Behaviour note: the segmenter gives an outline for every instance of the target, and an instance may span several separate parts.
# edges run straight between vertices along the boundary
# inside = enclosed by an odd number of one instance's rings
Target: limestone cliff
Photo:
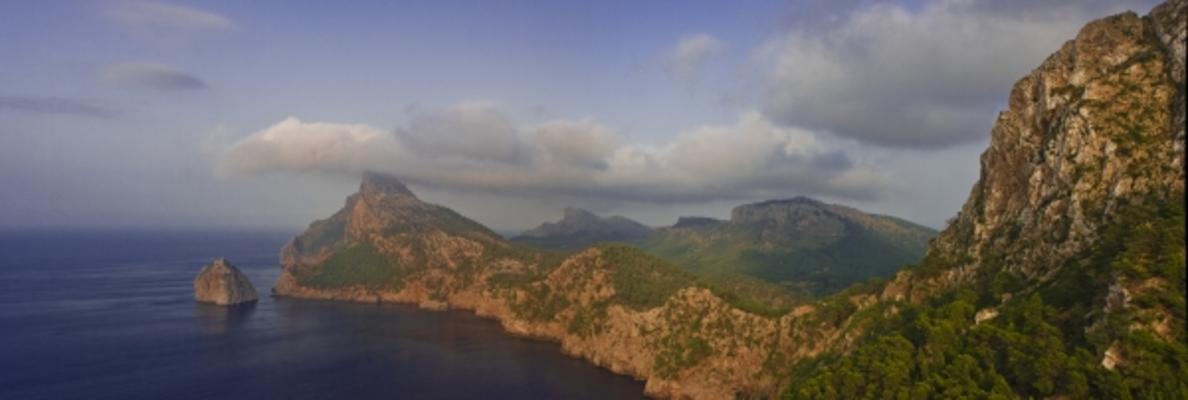
[[[991,265],[1040,282],[1083,254],[1095,242],[1105,226],[1115,221],[1118,211],[1156,197],[1182,196],[1184,187],[1185,93],[1184,67],[1185,45],[1185,1],[1172,1],[1159,6],[1144,18],[1130,12],[1093,21],[1011,90],[1008,109],[1000,114],[992,132],[991,146],[981,155],[981,176],[958,215],[936,240],[930,252],[931,262],[941,266],[940,274],[903,272],[885,294],[890,297],[921,299],[938,290],[972,280],[980,267]]]

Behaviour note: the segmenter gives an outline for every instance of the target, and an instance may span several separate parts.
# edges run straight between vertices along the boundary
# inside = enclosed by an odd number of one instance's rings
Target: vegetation
[[[828,295],[873,277],[888,277],[904,265],[918,262],[923,255],[924,242],[915,243],[873,231],[858,224],[846,222],[845,233],[840,238],[825,240],[814,238],[809,234],[789,233],[772,246],[758,246],[761,228],[741,226],[711,226],[713,239],[706,244],[683,234],[661,232],[642,242],[640,246],[647,251],[682,266],[723,286],[730,286],[718,280],[731,274],[748,276],[767,282],[779,284],[799,297]]]
[[[389,258],[381,254],[371,245],[367,243],[356,243],[333,253],[316,272],[301,279],[301,283],[312,287],[325,288],[330,288],[356,286],[364,286],[372,288],[391,287],[398,287],[403,284],[403,280],[407,275],[406,270],[399,268],[391,262]]]
[[[782,304],[790,304],[790,300],[782,297],[772,301],[765,301],[763,295],[742,295],[734,290],[693,274],[660,258],[651,255],[631,245],[619,244],[603,244],[598,246],[603,258],[612,269],[612,277],[616,292],[613,303],[626,305],[635,309],[646,309],[660,306],[680,289],[693,286],[706,288],[735,308],[758,315],[769,317],[777,317],[786,314],[789,309]]]
[[[588,247],[591,245],[604,242],[615,242],[626,243],[630,241],[631,237],[626,237],[620,240],[612,238],[613,235],[602,233],[575,233],[577,234],[557,235],[540,237],[524,236],[517,236],[511,240],[515,243],[543,250],[566,251],[577,251]]]
[[[669,378],[673,377],[677,372],[694,365],[713,354],[713,350],[706,340],[693,334],[674,334],[664,337],[661,342],[662,350],[654,356],[654,365],[658,374],[662,377]]]
[[[553,293],[547,284],[541,282],[537,282],[526,287],[527,298],[514,302],[510,305],[513,312],[522,318],[534,321],[542,321],[555,319],[557,314],[569,306],[570,302],[565,296]]]
[[[336,215],[336,216],[314,222],[309,227],[298,239],[305,253],[309,254],[316,253],[323,248],[336,246],[342,243],[345,235],[345,219]]]
[[[674,265],[647,254],[632,246],[616,244],[605,244],[598,246],[603,260],[611,267],[613,284],[616,292],[612,301],[636,309],[646,309],[660,306],[680,289],[696,285],[698,281],[692,274]]]
[[[577,310],[567,327],[568,332],[584,338],[596,335],[602,333],[607,316],[609,302],[598,302],[589,307]]]
[[[1184,256],[1185,218],[1182,194],[1129,206],[1114,224],[1109,225],[1093,252],[1078,265],[1068,265],[1059,276],[1030,290],[1020,278],[992,265],[983,265],[979,285],[953,292],[928,304],[906,307],[894,318],[876,323],[868,337],[847,356],[828,355],[804,364],[794,373],[794,384],[783,396],[787,398],[859,399],[864,398],[1039,398],[1055,396],[1070,398],[1188,398],[1188,339],[1184,325],[1185,260]],[[1116,283],[1130,286],[1135,293],[1131,307],[1105,310],[1110,286]],[[974,318],[978,308],[993,304],[998,293],[1017,292],[1016,299],[999,306],[999,317],[975,325]],[[1102,354],[1112,347],[1119,357],[1116,369],[1102,367]],[[1168,327],[1162,335],[1154,326],[1163,323]]]

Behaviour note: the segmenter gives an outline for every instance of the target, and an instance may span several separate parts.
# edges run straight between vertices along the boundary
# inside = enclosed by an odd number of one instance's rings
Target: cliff
[[[1001,268],[1032,281],[1042,281],[1087,252],[1108,225],[1116,222],[1124,209],[1142,204],[1149,199],[1181,197],[1184,189],[1185,90],[1184,72],[1185,2],[1173,0],[1156,8],[1145,18],[1130,12],[1092,22],[1011,89],[1008,109],[1000,114],[992,132],[991,146],[981,155],[981,176],[958,215],[936,240],[929,252],[930,264],[944,266],[930,271],[903,271],[885,295],[900,298],[922,298],[939,289],[972,281],[980,268]]]
[[[1090,22],[1080,33],[1014,86],[1007,107],[993,127],[991,145],[981,156],[982,173],[960,213],[934,242],[923,263],[899,272],[889,283],[851,293],[855,311],[850,317],[876,323],[854,347],[837,347],[844,357],[820,358],[793,374],[786,398],[891,398],[902,397],[1033,398],[1181,398],[1188,395],[1188,335],[1185,328],[1185,225],[1184,194],[1185,96],[1184,63],[1188,2],[1177,0],[1161,4],[1144,17],[1126,13]]]

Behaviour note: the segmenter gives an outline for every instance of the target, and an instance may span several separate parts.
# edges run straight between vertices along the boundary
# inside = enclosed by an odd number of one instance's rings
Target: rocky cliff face
[[[202,268],[193,283],[196,301],[226,306],[258,301],[257,292],[246,276],[224,258],[218,258],[211,264]]]
[[[962,210],[935,242],[930,253],[936,263],[946,265],[941,276],[913,276],[905,271],[887,293],[891,297],[922,298],[939,289],[972,280],[980,266],[992,265],[1040,282],[1092,246],[1105,226],[1115,221],[1119,210],[1147,201],[1150,197],[1182,196],[1184,187],[1185,93],[1185,1],[1171,1],[1156,8],[1145,18],[1131,12],[1091,22],[1080,33],[1014,86],[1009,97],[1009,108],[1000,115],[992,131],[992,144],[981,156],[982,172]]]
[[[600,217],[588,211],[574,208],[564,208],[562,219],[554,223],[545,223],[536,228],[524,232],[512,241],[528,245],[550,249],[571,250],[580,249],[599,242],[631,242],[645,237],[652,232],[651,228],[636,221],[620,216]]]
[[[330,218],[316,222],[282,250],[283,271],[274,288],[274,295],[333,300],[413,303],[427,309],[465,309],[500,321],[509,333],[560,342],[564,351],[616,372],[647,380],[646,392],[654,397],[715,398],[775,396],[789,361],[817,354],[834,342],[848,340],[835,325],[825,324],[810,305],[782,315],[763,314],[738,303],[738,297],[706,284],[684,270],[627,245],[600,245],[563,258],[505,242],[489,230],[442,207],[420,201],[394,178],[369,173],[357,193],[349,197],[344,208]]]

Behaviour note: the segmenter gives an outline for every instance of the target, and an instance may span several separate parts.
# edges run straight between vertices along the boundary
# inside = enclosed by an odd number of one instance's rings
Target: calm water
[[[303,399],[372,398],[561,398],[641,398],[642,384],[560,354],[558,345],[505,336],[497,323],[462,312],[428,312],[401,305],[374,305],[263,298],[253,307],[229,309],[193,303],[191,279],[214,256],[226,256],[248,275],[261,294],[267,294],[278,273],[277,254],[289,233],[129,233],[0,233],[0,399],[140,398]]]

